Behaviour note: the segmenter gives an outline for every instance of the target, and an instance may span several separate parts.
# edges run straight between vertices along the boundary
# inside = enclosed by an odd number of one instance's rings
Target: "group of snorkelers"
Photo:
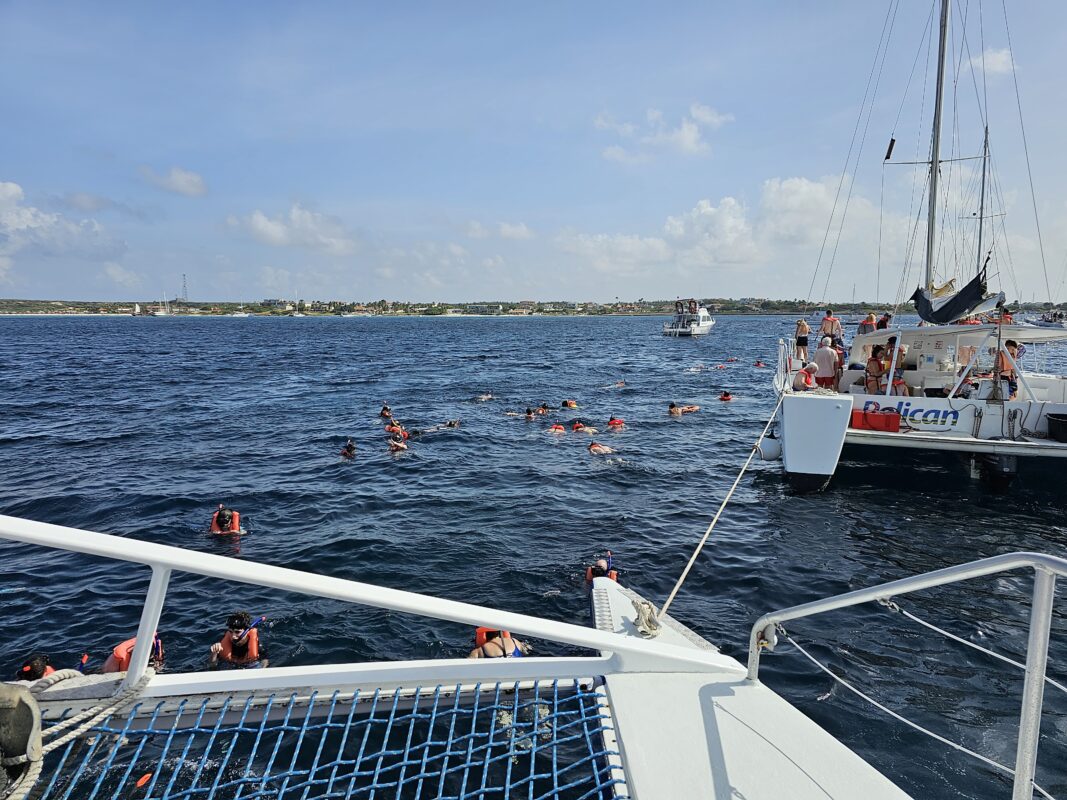
[[[226,618],[226,628],[220,639],[210,646],[207,664],[208,669],[231,668],[265,668],[270,664],[265,638],[260,635],[260,625],[266,621],[265,615],[254,618],[246,611],[235,611]],[[135,637],[115,645],[108,653],[100,667],[86,667],[92,661],[88,653],[84,654],[73,669],[86,674],[113,673],[125,672],[129,670],[136,642]],[[19,681],[34,681],[53,674],[57,671],[48,653],[35,653],[28,657],[16,672],[13,679]],[[165,652],[163,642],[157,632],[153,637],[147,665],[158,671],[165,667]]]
[[[269,667],[269,658],[266,637],[260,634],[261,626],[268,619],[264,616],[253,617],[247,611],[236,611],[227,616],[225,629],[219,640],[211,644],[206,667],[212,670],[223,668],[244,669]],[[475,631],[474,646],[467,658],[514,658],[528,655],[533,651],[530,645],[512,636],[509,631],[479,626]],[[84,653],[73,669],[85,674],[120,673],[129,671],[137,639],[133,637],[118,644],[110,650],[100,668],[87,667],[91,659]],[[33,682],[58,672],[47,653],[34,653],[27,658],[13,676],[13,680]],[[590,587],[595,578],[603,576],[617,581],[611,550],[585,568],[585,581]],[[165,651],[161,637],[156,633],[153,637],[147,665],[158,672],[165,668]]]

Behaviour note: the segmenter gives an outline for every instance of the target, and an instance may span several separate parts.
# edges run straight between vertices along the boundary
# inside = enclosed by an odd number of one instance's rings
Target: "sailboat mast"
[[[980,202],[978,224],[978,239],[976,272],[981,273],[983,261],[982,241],[983,237],[984,204],[988,158],[988,126],[985,126],[984,133],[984,139],[982,169],[980,196]]]
[[[932,135],[928,209],[927,236],[927,247],[925,273],[925,287],[927,291],[933,291],[933,267],[936,232],[938,176],[939,172],[941,127],[949,9],[949,0],[942,0],[941,6],[938,66],[935,105]]]

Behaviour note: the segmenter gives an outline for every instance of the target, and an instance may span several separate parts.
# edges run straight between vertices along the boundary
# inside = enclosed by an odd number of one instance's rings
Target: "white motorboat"
[[[680,300],[675,303],[675,316],[671,321],[663,325],[663,335],[668,336],[694,336],[707,334],[715,324],[715,320],[710,315],[706,308],[694,299],[690,299],[687,304]]]
[[[1019,568],[1034,570],[1034,601],[1014,769],[977,756],[1015,779],[1015,798],[1031,797],[1037,758],[1049,633],[1057,575],[1067,575],[1067,560],[1026,553],[1007,554],[768,613],[751,628],[747,668],[607,576],[592,579],[592,628],[248,561],[0,515],[0,538],[119,562],[127,576],[141,569],[151,574],[126,672],[91,675],[64,669],[31,682],[0,684],[0,738],[7,773],[0,797],[202,798],[381,797],[474,799],[491,797],[584,798],[659,800],[744,797],[748,800],[907,800],[904,791],[759,680],[760,653],[774,651],[780,636],[802,652],[782,625],[802,617]],[[148,665],[172,573],[178,579],[196,575],[284,592],[385,609],[400,626],[406,614],[516,633],[594,653],[587,655],[370,662],[241,670],[156,674]]]
[[[1063,312],[1046,312],[1036,318],[1029,319],[1028,322],[1039,327],[1050,328],[1067,329],[1067,313]]]

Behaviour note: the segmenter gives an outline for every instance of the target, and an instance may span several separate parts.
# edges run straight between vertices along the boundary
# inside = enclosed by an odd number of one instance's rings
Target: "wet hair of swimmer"
[[[451,428],[456,428],[460,427],[460,420],[450,420],[446,423],[446,427]]]
[[[232,521],[233,511],[227,508],[222,508],[218,510],[216,519],[218,527],[225,529],[228,528]]]
[[[227,618],[226,623],[228,629],[232,631],[244,631],[248,629],[252,622],[251,616],[248,612],[242,611],[231,613]]]
[[[676,405],[674,402],[670,402],[668,407],[672,409],[676,407]]]
[[[30,656],[23,664],[15,676],[15,680],[30,680],[35,681],[44,676],[46,670],[51,664],[49,655],[38,653]]]
[[[501,630],[486,630],[485,633],[485,641],[487,642],[496,639],[501,638]]]

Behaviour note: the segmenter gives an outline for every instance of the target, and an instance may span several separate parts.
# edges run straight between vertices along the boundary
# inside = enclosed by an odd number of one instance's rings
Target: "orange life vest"
[[[129,671],[133,651],[136,644],[136,637],[127,640],[114,647],[103,667],[103,672],[107,673]],[[153,652],[150,658],[150,663],[154,655],[156,660],[162,662],[163,652],[162,643],[157,636],[153,636]],[[155,652],[158,645],[158,654]]]
[[[210,531],[214,533],[222,533],[227,532],[240,533],[240,513],[234,510],[232,513],[229,527],[225,530],[220,527],[217,520],[219,511],[216,511],[212,517]]]
[[[248,634],[246,655],[242,657],[235,656],[233,649],[233,634],[229,630],[225,633],[220,643],[222,648],[218,658],[236,664],[249,664],[259,661],[258,629],[253,628]]]
[[[813,384],[812,374],[808,370],[804,369],[797,373],[804,376],[805,385],[810,388]]]
[[[612,427],[618,426],[622,426],[625,424],[623,419],[619,418],[614,418],[608,421],[608,425]]]
[[[589,584],[592,582],[594,577],[591,565],[586,570],[586,580]],[[617,582],[617,571],[612,569],[607,572],[605,577]]]
[[[487,634],[499,632],[501,639],[511,638],[511,634],[507,631],[489,627],[477,627],[475,635],[475,643],[478,648],[483,647],[486,643],[488,641]]]

